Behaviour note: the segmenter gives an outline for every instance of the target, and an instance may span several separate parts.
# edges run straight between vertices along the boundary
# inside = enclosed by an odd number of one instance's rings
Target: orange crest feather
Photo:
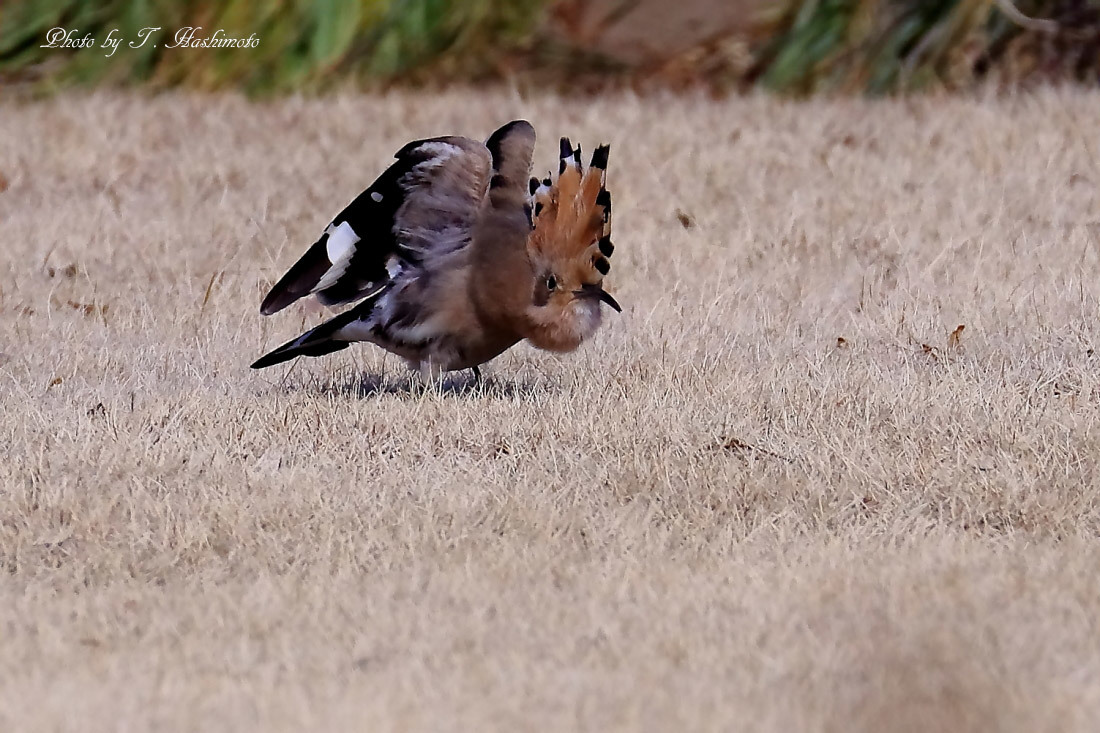
[[[610,239],[610,194],[606,187],[606,168],[609,146],[598,146],[586,171],[582,167],[580,146],[573,150],[567,137],[562,138],[559,174],[556,181],[531,179],[531,213],[533,229],[528,239],[528,249],[534,257],[570,263],[579,270],[578,274],[584,282],[600,283],[610,268],[608,260],[613,249]]]

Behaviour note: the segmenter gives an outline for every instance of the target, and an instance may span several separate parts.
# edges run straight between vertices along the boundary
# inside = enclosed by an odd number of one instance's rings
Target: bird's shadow
[[[350,374],[344,380],[337,377],[325,382],[303,382],[296,386],[298,390],[343,398],[368,399],[389,395],[397,397],[420,397],[426,394],[437,394],[449,397],[491,397],[507,399],[524,398],[554,390],[557,386],[555,382],[544,378],[512,380],[483,377],[479,380],[463,374],[446,375],[435,383],[425,383],[415,375],[397,377],[371,373]]]

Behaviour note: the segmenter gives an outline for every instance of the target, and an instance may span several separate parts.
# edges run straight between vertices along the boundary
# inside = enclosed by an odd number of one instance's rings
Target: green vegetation
[[[586,6],[573,0],[54,0],[11,0],[0,13],[0,81],[29,81],[45,89],[71,83],[139,83],[160,87],[179,85],[209,89],[236,87],[255,93],[321,89],[344,83],[367,86],[401,82],[474,81],[535,72],[540,80],[587,75],[596,83],[645,77],[668,80],[659,49],[651,63],[632,66],[596,53],[592,36],[571,38],[571,29],[554,26],[555,15],[583,13]],[[884,93],[927,86],[964,84],[993,65],[1007,63],[1017,76],[1039,73],[1062,78],[1095,79],[1100,55],[1100,0],[1046,0],[1016,3],[1023,13],[1055,20],[1044,25],[1006,16],[1012,5],[982,0],[759,0],[758,19],[675,60],[675,84],[698,82],[726,90],[756,84],[784,92],[853,91]],[[58,27],[78,30],[77,39],[89,34],[100,44],[113,28],[125,40],[137,39],[142,28],[159,27],[160,42],[108,55],[102,50],[42,48],[49,30]],[[217,28],[238,39],[254,34],[263,40],[255,49],[208,48],[186,54],[167,47],[178,28],[201,27],[196,37],[209,37]],[[746,43],[749,63],[730,62],[727,52],[730,40]],[[630,17],[631,0],[611,13],[614,18]]]
[[[100,3],[83,0],[19,0],[0,16],[0,73],[16,78],[23,76],[54,82],[145,82],[159,86],[182,85],[205,88],[237,86],[256,92],[316,89],[344,80],[368,82],[426,78],[432,75],[475,78],[489,74],[500,55],[522,44],[537,23],[542,0],[461,0],[224,0],[109,0]],[[159,27],[160,42],[108,56],[102,50],[41,48],[51,28],[79,29],[78,37],[90,34],[101,42],[113,28],[126,40],[137,39],[142,28]],[[245,38],[254,33],[263,40],[255,49],[207,48],[191,54],[168,48],[178,28],[202,27],[195,35],[208,38],[218,28],[230,37]]]
[[[840,90],[880,93],[922,87],[934,82],[949,85],[965,84],[994,64],[1005,63],[1014,77],[1037,73],[1083,79],[1096,75],[1100,42],[1100,4],[1080,0],[1065,2],[997,3],[986,0],[934,0],[902,2],[879,0],[805,0],[791,4],[771,30],[771,38],[758,53],[756,69],[763,84],[772,89],[801,92]],[[1054,20],[1034,20],[1019,11]],[[1091,52],[1092,65],[1083,62]]]

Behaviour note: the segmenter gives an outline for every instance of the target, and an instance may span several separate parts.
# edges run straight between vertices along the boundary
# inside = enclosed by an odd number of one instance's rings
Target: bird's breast
[[[383,295],[368,320],[358,325],[357,339],[370,341],[415,364],[429,362],[445,370],[465,369],[481,364],[495,357],[519,341],[521,337],[500,324],[484,319],[472,300],[466,282],[467,269],[460,267],[444,271],[426,272],[405,271]]]

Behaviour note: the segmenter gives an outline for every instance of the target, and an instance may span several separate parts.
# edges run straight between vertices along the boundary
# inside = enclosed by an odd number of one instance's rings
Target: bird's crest
[[[608,260],[613,250],[610,235],[611,196],[605,185],[609,145],[596,147],[587,170],[583,170],[580,145],[573,149],[568,138],[561,138],[561,158],[557,180],[532,178],[530,182],[532,231],[528,239],[528,250],[533,259],[553,261],[560,264],[568,264],[580,282],[597,286],[611,268]]]

